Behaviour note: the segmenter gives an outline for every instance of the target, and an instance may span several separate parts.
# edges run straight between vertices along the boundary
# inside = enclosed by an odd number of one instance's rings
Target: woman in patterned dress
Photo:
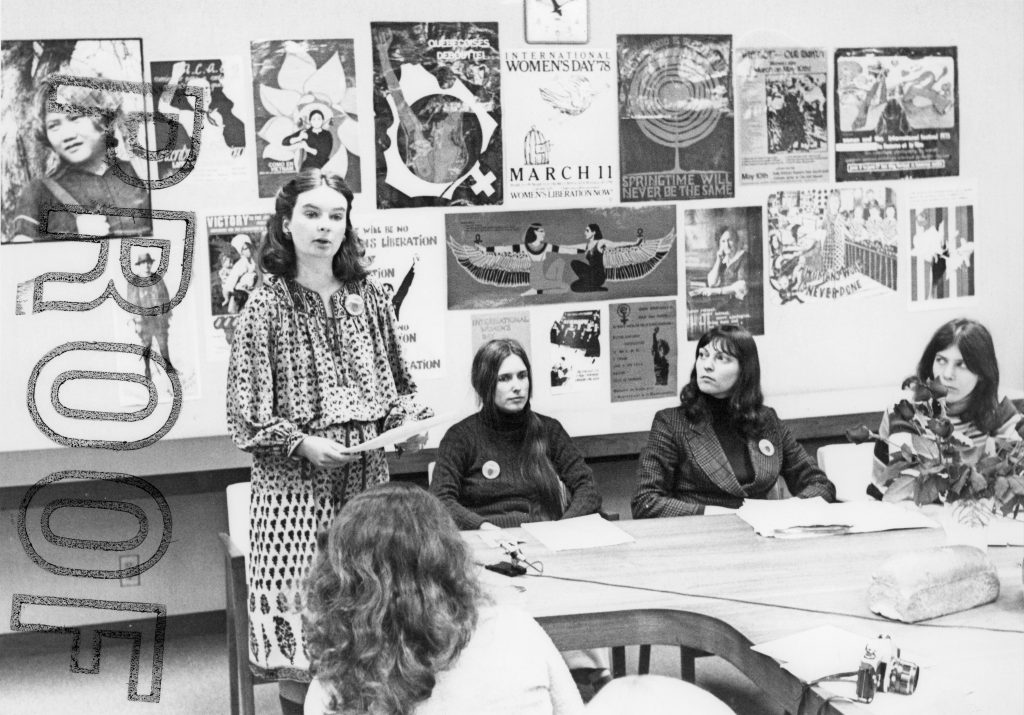
[[[313,560],[317,534],[350,497],[389,478],[383,449],[347,453],[340,450],[376,437],[384,419],[416,390],[401,355],[393,309],[380,283],[368,276],[362,243],[353,231],[350,215],[353,194],[340,176],[314,169],[302,172],[279,190],[259,261],[268,279],[251,296],[236,324],[228,376],[227,414],[230,434],[239,448],[253,453],[248,571],[251,669],[260,675],[279,680],[283,712],[301,712],[310,673],[302,620],[301,583]]]

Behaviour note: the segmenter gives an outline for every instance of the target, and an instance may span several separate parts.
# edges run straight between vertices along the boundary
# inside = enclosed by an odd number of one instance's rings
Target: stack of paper
[[[912,528],[937,528],[939,524],[920,513],[906,510],[889,503],[876,501],[864,502],[850,502],[830,504],[819,497],[810,499],[762,500],[747,499],[736,514],[753,527],[759,535],[771,537],[788,538],[847,533],[857,533]]]
[[[556,521],[527,523],[522,525],[523,529],[552,551],[593,548],[633,542],[633,537],[597,514]]]

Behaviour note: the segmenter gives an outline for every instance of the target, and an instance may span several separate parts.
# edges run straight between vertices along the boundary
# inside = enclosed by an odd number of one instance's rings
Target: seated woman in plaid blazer
[[[696,515],[704,514],[706,506],[738,508],[746,498],[761,499],[820,496],[830,502],[835,500],[835,488],[791,434],[772,409],[763,405],[758,354],[752,335],[742,328],[726,324],[709,330],[698,340],[695,363],[688,384],[682,389],[680,406],[656,412],[646,447],[640,455],[637,488],[631,503],[633,518]]]

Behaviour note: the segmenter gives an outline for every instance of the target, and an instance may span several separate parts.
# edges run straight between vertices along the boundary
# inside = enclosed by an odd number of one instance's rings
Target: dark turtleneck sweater
[[[430,489],[446,506],[460,529],[477,529],[485,521],[500,527],[516,527],[523,523],[581,516],[597,512],[602,505],[591,470],[558,421],[531,411],[528,405],[521,413],[499,413],[493,422],[479,412],[452,426],[443,437],[439,446]],[[560,518],[556,510],[545,505],[539,483],[522,467],[525,457],[523,447],[529,414],[539,418],[547,445],[546,454],[565,487],[568,504]]]
[[[732,421],[729,409],[728,398],[720,399],[705,395],[704,403],[707,408],[712,427],[730,465],[740,484],[745,485],[752,483],[755,476],[747,446],[747,440]]]

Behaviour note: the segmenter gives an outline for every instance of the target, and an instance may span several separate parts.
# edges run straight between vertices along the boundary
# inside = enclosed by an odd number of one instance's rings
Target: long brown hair
[[[315,169],[307,169],[279,188],[275,202],[275,213],[267,220],[267,235],[260,248],[259,262],[264,271],[273,275],[294,278],[297,270],[297,261],[293,242],[284,229],[283,223],[285,219],[290,219],[296,206],[298,196],[323,184],[343,195],[347,202],[345,238],[333,258],[332,267],[335,277],[344,282],[358,281],[368,275],[364,244],[354,230],[351,220],[351,208],[354,194],[340,175]]]
[[[525,431],[520,453],[520,464],[528,481],[534,482],[541,496],[546,511],[559,517],[563,514],[561,503],[559,477],[547,454],[548,446],[541,420],[529,406],[534,382],[529,357],[521,344],[513,339],[504,338],[489,341],[478,350],[474,357],[471,370],[471,381],[481,404],[481,411],[486,422],[496,425],[501,419],[501,414],[494,401],[500,367],[506,358],[515,355],[523,361],[529,377],[529,394],[524,410],[526,414]]]

